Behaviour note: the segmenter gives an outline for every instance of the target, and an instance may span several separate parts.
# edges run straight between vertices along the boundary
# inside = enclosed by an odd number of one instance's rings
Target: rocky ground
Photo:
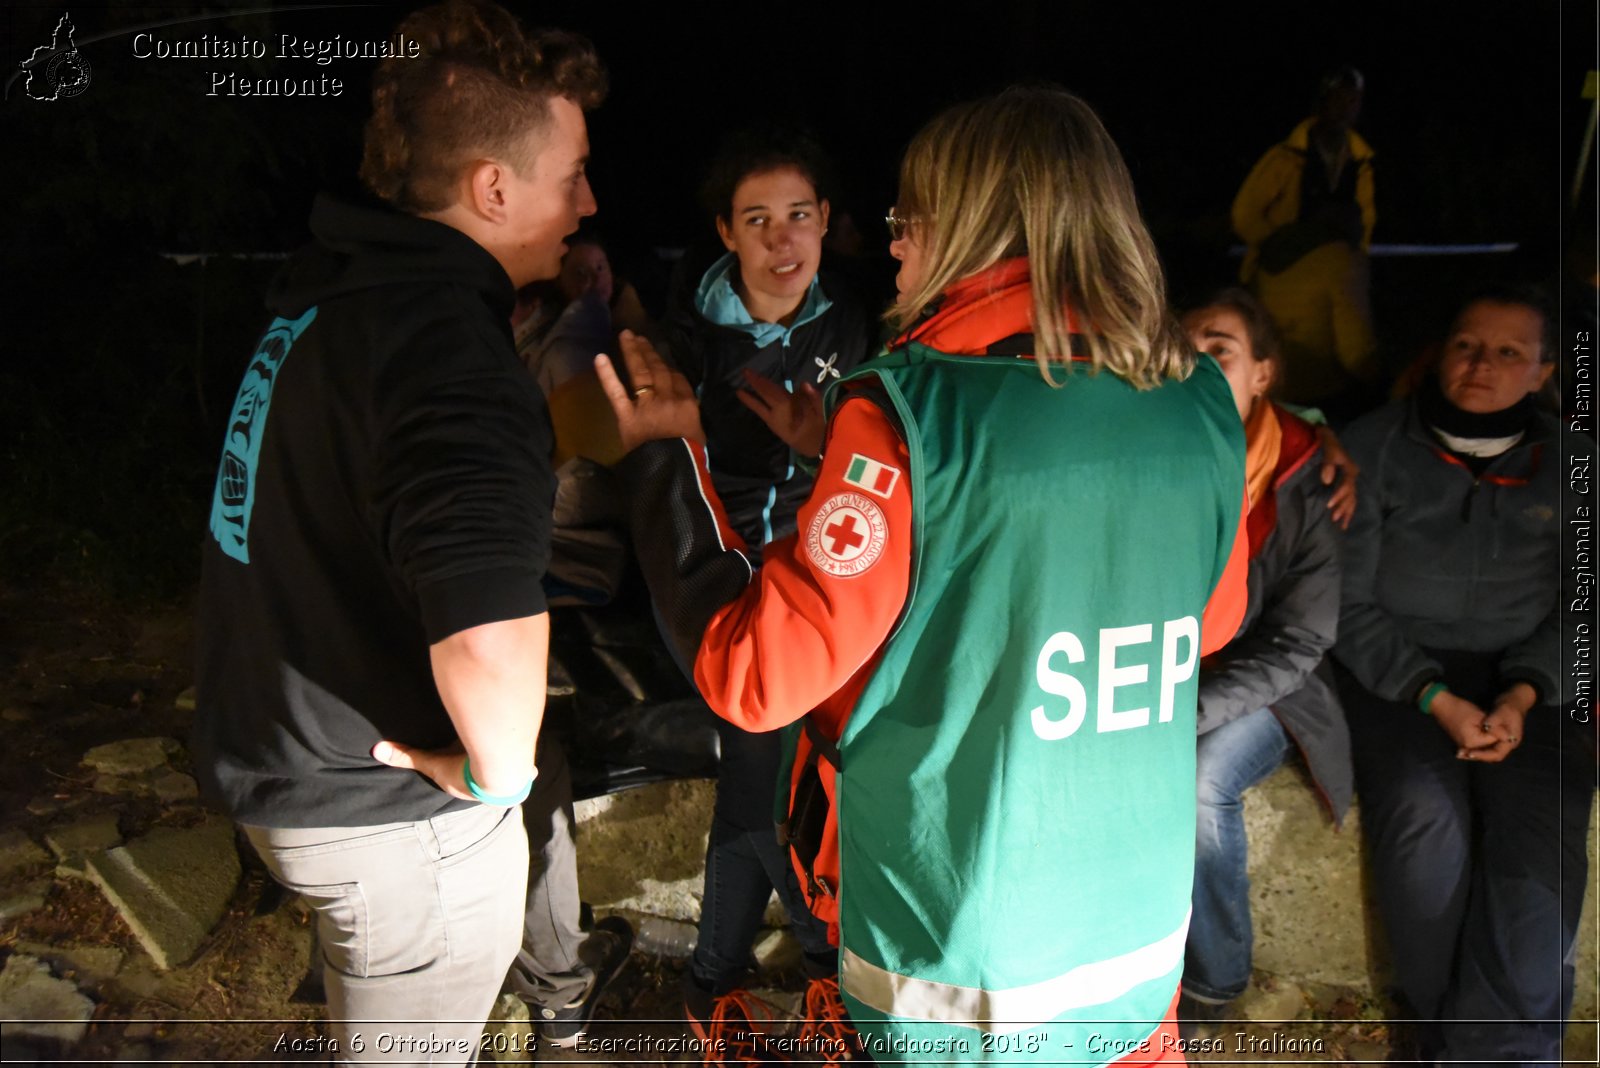
[[[279,890],[226,822],[200,805],[183,743],[189,731],[191,627],[184,604],[125,608],[73,596],[0,594],[0,1011],[3,1062],[308,1063],[324,1059],[320,1005],[303,990],[311,952],[310,920],[303,906]],[[640,878],[620,828],[665,810],[694,811],[707,799],[701,784],[668,784],[596,804],[580,838],[585,893],[600,907],[630,914],[641,930],[634,957],[602,1002],[590,1049],[534,1055],[524,1009],[504,998],[484,1041],[487,1060],[616,1063],[685,1063],[667,1051],[684,1036],[675,991],[693,931],[680,905],[656,908],[663,886],[695,887],[703,838],[671,846],[674,870]],[[1288,984],[1264,976],[1225,1018],[1200,1025],[1190,1059],[1208,1061],[1383,1062],[1405,1049],[1383,1005],[1348,988]],[[761,945],[763,995],[775,1005],[780,1033],[800,1008],[801,984],[787,939],[770,932]]]

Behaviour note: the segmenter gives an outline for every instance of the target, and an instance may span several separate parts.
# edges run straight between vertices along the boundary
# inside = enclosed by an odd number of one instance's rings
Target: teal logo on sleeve
[[[232,409],[217,477],[209,528],[223,552],[241,562],[249,564],[248,533],[254,501],[257,467],[271,398],[283,363],[296,340],[316,317],[317,307],[312,307],[296,320],[276,318],[267,329],[245,373]]]

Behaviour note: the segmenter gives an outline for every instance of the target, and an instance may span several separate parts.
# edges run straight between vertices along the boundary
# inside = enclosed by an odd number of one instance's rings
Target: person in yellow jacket
[[[1352,128],[1361,108],[1364,84],[1361,72],[1345,67],[1327,76],[1320,84],[1312,115],[1297,125],[1286,140],[1268,150],[1248,175],[1232,205],[1232,227],[1247,245],[1240,279],[1251,286],[1280,328],[1283,341],[1285,400],[1336,408],[1378,378],[1368,293],[1368,249],[1375,220],[1372,149]]]

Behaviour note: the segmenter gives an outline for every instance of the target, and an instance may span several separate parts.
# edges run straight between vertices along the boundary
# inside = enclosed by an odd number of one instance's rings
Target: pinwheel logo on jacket
[[[826,362],[820,357],[814,357],[813,361],[820,369],[816,380],[819,385],[825,382],[830,376],[835,379],[841,378],[841,374],[834,366],[838,357],[837,350],[826,358]]]

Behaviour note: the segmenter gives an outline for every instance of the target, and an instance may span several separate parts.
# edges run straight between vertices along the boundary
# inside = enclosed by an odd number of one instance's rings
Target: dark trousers
[[[774,888],[788,915],[791,929],[809,959],[829,958],[833,953],[824,924],[809,911],[785,849],[775,839],[774,802],[780,775],[781,733],[750,733],[718,718],[721,753],[715,805],[707,853],[704,892],[697,946],[690,966],[696,982],[720,996],[741,983],[751,958],[751,948]]]
[[[827,926],[810,912],[785,848],[777,842],[774,816],[782,746],[781,731],[750,733],[713,714],[720,744],[718,779],[707,851],[700,923],[689,975],[701,987],[719,996],[741,985],[752,959],[752,948],[774,889],[789,918],[790,928],[813,969],[835,971],[837,951],[827,940]],[[651,608],[670,655],[684,675],[693,683],[693,665],[684,661],[665,628],[658,607]]]
[[[1420,1036],[1425,1056],[1453,1061],[1560,1062],[1563,1021],[1571,1005],[1575,942],[1587,873],[1586,834],[1595,781],[1592,752],[1560,708],[1542,704],[1528,712],[1522,744],[1498,765],[1457,760],[1455,744],[1434,720],[1412,705],[1383,701],[1340,670],[1340,691],[1351,729],[1360,817],[1397,979],[1410,1008],[1424,1023]],[[1502,687],[1494,675],[1495,654],[1435,651],[1451,690],[1489,711]]]

